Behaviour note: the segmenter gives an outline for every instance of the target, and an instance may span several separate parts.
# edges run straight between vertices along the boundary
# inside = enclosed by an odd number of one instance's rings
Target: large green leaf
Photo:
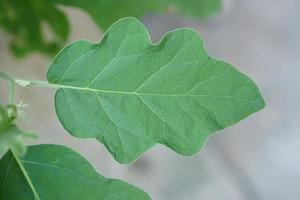
[[[157,143],[163,144],[184,155],[191,155],[199,151],[206,139],[214,132],[229,126],[241,120],[251,114],[263,108],[265,104],[256,86],[250,78],[236,70],[232,65],[212,58],[206,51],[200,37],[195,30],[183,28],[167,33],[159,44],[151,44],[149,35],[143,24],[133,18],[126,18],[117,22],[109,29],[100,43],[94,44],[90,42],[81,40],[71,44],[62,50],[51,65],[47,74],[47,80],[59,88],[55,97],[56,111],[61,122],[65,129],[74,136],[82,138],[95,138],[104,144],[118,162],[128,163],[136,159],[145,151]]]
[[[0,200],[7,200],[85,200],[147,200],[151,198],[148,195],[139,189],[122,181],[113,179],[107,179],[96,172],[93,168],[82,156],[70,149],[62,146],[54,145],[40,145],[29,147],[28,153],[24,157],[18,158],[9,153],[0,160]]]
[[[182,0],[92,0],[88,1],[78,0],[50,0],[53,2],[64,5],[76,7],[87,11],[99,26],[104,30],[105,30],[114,22],[121,18],[130,16],[135,17],[142,17],[145,13],[150,12],[176,12],[188,16],[198,18],[202,18],[210,16],[217,13],[221,9],[222,5],[222,0],[188,0],[190,1]]]
[[[114,22],[120,18],[130,16],[141,17],[147,12],[165,12],[170,11],[197,18],[201,18],[211,16],[220,10],[221,6],[221,0],[193,0],[189,1],[181,0],[98,0],[58,0],[36,1],[12,0],[0,0],[0,26],[13,36],[10,45],[13,52],[19,56],[23,56],[33,51],[38,51],[49,54],[56,53],[61,47],[67,39],[69,32],[69,24],[63,12],[58,7],[58,5],[64,5],[78,8],[87,12],[104,31]],[[51,31],[52,35],[50,39],[45,36],[43,28],[46,23],[48,26],[48,32]]]

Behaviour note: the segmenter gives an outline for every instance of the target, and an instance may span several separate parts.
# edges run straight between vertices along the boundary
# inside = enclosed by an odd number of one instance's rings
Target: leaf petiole
[[[58,85],[50,84],[46,81],[30,80],[26,80],[15,77],[8,74],[4,72],[0,72],[0,78],[10,81],[10,95],[13,94],[15,94],[15,85],[18,85],[22,87],[41,87],[52,88],[56,88],[60,87]],[[10,96],[10,100],[14,101],[15,96]],[[11,101],[10,102],[11,104]]]
[[[20,79],[18,78],[13,79],[15,80],[16,84],[17,84],[22,87],[35,87],[52,88],[58,88],[59,86],[52,84],[50,84],[46,81],[29,80]]]

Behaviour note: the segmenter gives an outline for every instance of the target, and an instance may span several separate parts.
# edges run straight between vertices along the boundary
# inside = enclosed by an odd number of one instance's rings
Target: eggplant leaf
[[[55,98],[56,111],[60,121],[66,130],[73,135],[80,138],[95,138],[104,144],[118,162],[127,163],[134,161],[145,151],[157,143],[163,144],[183,155],[192,155],[199,151],[209,135],[216,131],[232,125],[264,107],[264,101],[257,87],[252,80],[229,64],[211,57],[206,51],[199,35],[195,30],[183,28],[167,33],[158,44],[152,44],[148,33],[144,26],[137,20],[133,18],[125,18],[112,25],[100,43],[94,44],[88,41],[80,40],[69,45],[62,50],[55,59],[48,70],[47,77],[49,83],[59,88],[56,93]]]
[[[29,147],[28,152],[23,158],[16,157],[10,152],[5,155],[0,161],[0,199],[3,200],[49,200],[60,199],[81,200],[85,199],[92,200],[149,200],[150,198],[146,193],[139,189],[122,181],[113,179],[108,179],[98,174],[88,162],[80,155],[74,151],[63,146],[53,145],[39,145]]]

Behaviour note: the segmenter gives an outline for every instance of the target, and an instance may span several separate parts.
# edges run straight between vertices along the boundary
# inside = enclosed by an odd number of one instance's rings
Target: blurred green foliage
[[[113,23],[119,19],[127,16],[140,17],[149,12],[163,12],[176,13],[195,18],[203,18],[211,16],[220,11],[222,4],[221,0],[150,0],[75,0],[0,0],[0,26],[7,32],[11,34],[10,48],[15,55],[19,57],[24,56],[33,51],[38,51],[42,53],[53,55],[59,51],[67,40],[69,33],[69,23],[64,13],[58,5],[75,7],[86,11],[94,20],[99,27],[104,31]]]
[[[12,37],[10,43],[10,47],[14,54],[19,57],[23,56],[33,51],[39,51],[48,54],[55,54],[62,46],[68,37],[69,33],[69,25],[66,17],[63,12],[58,9],[54,4],[48,1],[32,0],[0,0],[0,24],[4,30],[11,34]],[[44,26],[48,26],[49,30],[53,33],[52,38],[47,40],[43,31]]]

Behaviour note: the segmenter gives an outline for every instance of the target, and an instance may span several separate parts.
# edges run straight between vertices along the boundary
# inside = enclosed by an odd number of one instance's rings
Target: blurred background
[[[25,110],[29,118],[28,122],[20,121],[20,127],[38,132],[40,138],[32,144],[46,143],[64,144],[79,151],[84,157],[88,159],[101,174],[108,177],[123,179],[147,191],[154,200],[300,200],[300,160],[299,156],[300,148],[300,91],[300,27],[299,23],[300,15],[300,0],[292,0],[277,1],[271,0],[225,0],[222,14],[206,21],[188,20],[184,17],[162,14],[147,14],[141,19],[150,31],[153,41],[158,41],[166,31],[179,27],[186,26],[196,28],[203,37],[208,51],[214,56],[232,63],[241,71],[253,78],[261,90],[268,105],[265,109],[249,117],[236,125],[219,132],[208,140],[201,152],[192,157],[185,157],[178,155],[166,147],[158,145],[145,153],[141,158],[131,165],[122,165],[113,160],[102,144],[90,139],[83,140],[72,137],[64,130],[56,117],[53,104],[54,90],[50,89],[30,88],[18,88],[18,100],[30,105]],[[36,53],[18,60],[10,51],[8,47],[9,35],[0,28],[0,70],[7,72],[25,79],[45,79],[45,74],[51,59],[43,55]],[[70,41],[82,38],[96,42],[100,40],[103,34],[87,14],[78,9],[62,7],[71,23]],[[5,104],[7,100],[7,86],[4,81],[0,81],[0,103]]]

